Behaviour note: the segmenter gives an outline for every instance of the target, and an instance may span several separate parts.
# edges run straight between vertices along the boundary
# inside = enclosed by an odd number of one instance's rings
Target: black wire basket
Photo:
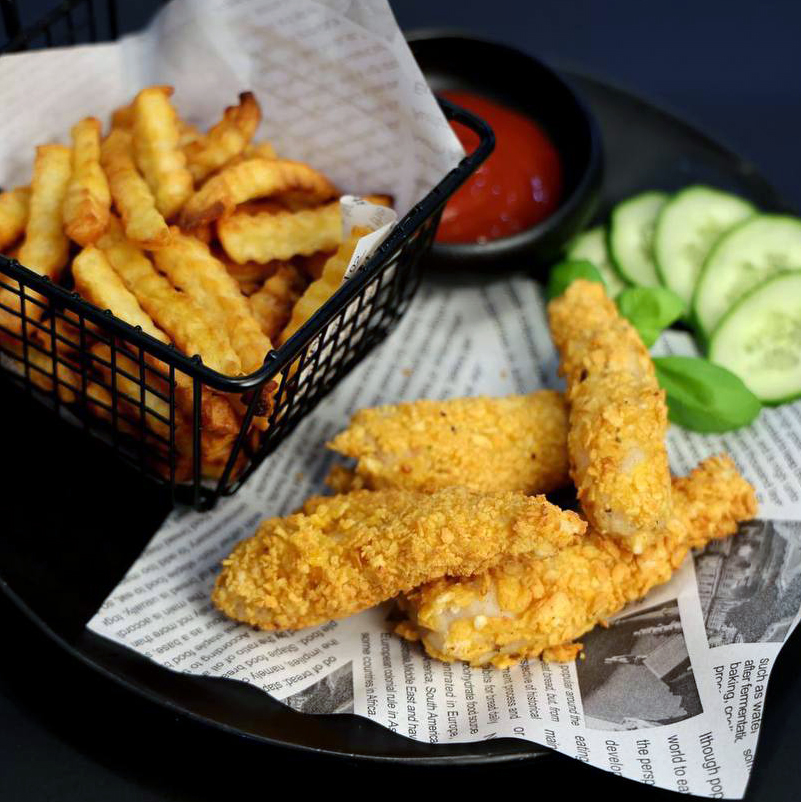
[[[220,496],[232,494],[315,406],[376,344],[382,341],[404,313],[419,284],[421,259],[431,245],[445,202],[492,151],[495,136],[482,120],[443,99],[439,101],[447,118],[467,126],[479,136],[479,146],[400,220],[379,249],[283,346],[270,352],[259,370],[247,376],[228,377],[205,366],[199,356],[189,357],[86,301],[67,287],[59,285],[0,254],[0,373],[34,399],[106,443],[124,460],[172,492],[172,498],[202,509],[212,507]],[[16,3],[0,0],[7,41],[0,53],[117,38],[117,9],[114,2],[94,3],[90,0],[66,0],[39,22],[23,29]],[[221,422],[218,403],[222,395],[238,413],[237,426]],[[266,398],[270,412],[263,414]]]

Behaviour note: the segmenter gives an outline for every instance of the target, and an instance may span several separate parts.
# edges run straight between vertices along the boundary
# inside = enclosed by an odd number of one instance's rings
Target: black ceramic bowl
[[[514,48],[449,31],[413,31],[407,35],[412,52],[435,93],[448,90],[469,91],[491,98],[528,116],[544,128],[559,153],[563,172],[562,202],[553,214],[533,227],[513,235],[482,243],[434,243],[427,263],[438,268],[461,269],[529,269],[551,263],[562,251],[565,244],[589,222],[597,206],[602,176],[603,155],[600,131],[590,111],[558,74],[536,59]]]

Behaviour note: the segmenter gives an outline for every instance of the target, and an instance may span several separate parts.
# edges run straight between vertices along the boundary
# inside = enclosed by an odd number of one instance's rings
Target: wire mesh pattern
[[[222,495],[232,494],[315,406],[373,347],[384,339],[407,308],[420,280],[420,261],[432,242],[444,202],[490,153],[495,142],[491,131],[481,120],[445,101],[440,101],[446,116],[471,128],[480,136],[480,144],[400,221],[377,251],[284,345],[268,354],[262,368],[249,376],[227,377],[205,366],[199,357],[189,357],[84,300],[69,287],[58,285],[19,264],[16,260],[0,255],[0,371],[19,388],[94,437],[106,442],[120,458],[172,492],[174,498],[207,509]],[[12,37],[11,46],[17,51],[43,37],[46,45],[66,43],[49,30],[66,31],[69,43],[78,35],[77,21],[67,19],[82,10],[92,16],[96,4],[88,0],[67,1],[41,23]],[[116,35],[114,4],[106,4],[106,32]],[[93,40],[103,35],[96,23],[85,24]],[[222,413],[223,409],[236,411],[235,425]],[[3,17],[7,28],[20,20]]]

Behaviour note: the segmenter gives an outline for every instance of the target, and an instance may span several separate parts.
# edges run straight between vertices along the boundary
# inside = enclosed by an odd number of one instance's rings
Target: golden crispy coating
[[[68,186],[63,209],[64,228],[67,235],[81,246],[86,246],[95,242],[105,229],[109,217],[111,198],[107,178],[100,165],[100,148],[101,122],[95,118],[89,117],[82,120],[72,128],[72,173]]]
[[[272,341],[276,341],[281,332],[289,320],[294,306],[307,286],[306,280],[292,263],[282,263],[274,275],[267,279],[259,289],[249,297],[251,309],[263,331]]]
[[[618,314],[615,304],[607,296],[601,284],[581,280],[573,282],[563,295],[548,304],[552,335],[561,357],[561,370],[567,381],[567,398],[570,410],[569,450],[572,476],[584,511],[592,527],[619,540],[637,553],[654,540],[669,518],[671,510],[670,476],[666,449],[667,411],[664,391],[659,388],[648,352],[634,328]]]
[[[211,599],[229,617],[266,629],[299,628],[356,613],[438,576],[450,574],[468,575],[488,568],[505,556],[530,552],[544,558],[575,542],[586,526],[574,513],[561,511],[543,498],[514,493],[477,494],[462,488],[450,488],[434,494],[421,494],[404,491],[361,491],[345,495],[310,499],[299,514],[265,520],[255,535],[239,544],[224,562]]]
[[[209,321],[227,334],[234,349],[241,361],[243,372],[250,373],[259,369],[272,346],[270,339],[263,333],[237,283],[221,262],[212,256],[207,245],[173,227],[170,245],[155,252],[155,258],[158,268],[167,275],[173,285],[184,292],[200,306]]]
[[[545,560],[526,555],[507,559],[482,574],[467,578],[443,578],[412,591],[401,603],[410,619],[398,626],[398,633],[410,639],[421,639],[429,655],[447,661],[464,660],[476,665],[508,666],[525,657],[545,656],[552,659],[572,659],[581,647],[573,641],[658,585],[667,581],[691,548],[734,533],[739,522],[753,518],[757,510],[754,489],[740,476],[730,458],[721,456],[708,459],[686,477],[673,480],[674,516],[665,531],[638,556],[619,546],[613,539],[590,529],[585,537]]]
[[[172,218],[183,206],[194,190],[192,175],[186,167],[186,157],[180,146],[181,135],[177,115],[169,99],[173,91],[171,86],[150,86],[139,92],[134,101],[133,134],[133,144],[136,163],[144,176],[155,198],[157,210],[167,219]]]
[[[70,176],[71,164],[71,152],[69,148],[59,145],[45,145],[37,148],[24,239],[16,258],[26,267],[57,282],[68,260],[69,242],[63,231],[62,209]],[[22,329],[22,318],[5,310],[0,310],[0,325],[13,332],[20,333]],[[21,310],[21,298],[8,289],[0,288],[0,303],[14,310]],[[46,308],[29,300],[26,304],[25,315],[28,319],[40,320]],[[25,295],[44,303],[46,298],[28,288]]]
[[[175,289],[165,277],[158,273],[148,258],[137,245],[127,239],[117,218],[112,216],[107,230],[96,245],[104,252],[114,269],[142,307],[171,338],[184,353],[191,356],[199,354],[206,365],[224,374],[235,375],[241,372],[241,361],[233,349],[226,332],[205,321],[202,309],[187,295]]]
[[[129,130],[115,127],[101,145],[101,164],[106,174],[114,203],[122,218],[126,236],[141,246],[152,249],[165,245],[169,240],[169,229],[164,218],[157,208],[155,199],[147,183],[138,172],[133,157],[133,138]]]
[[[321,202],[337,196],[336,189],[327,178],[306,164],[280,159],[251,158],[227,167],[208,179],[204,185],[190,198],[183,210],[180,221],[181,228],[190,230],[233,213],[237,205],[253,199],[270,197],[291,191],[300,191],[313,202]]]
[[[249,144],[261,120],[261,111],[254,95],[250,92],[240,93],[238,105],[225,108],[222,120],[210,129],[206,135],[201,135],[184,147],[188,167],[195,181],[199,184],[210,174],[227,164],[231,159],[242,153]]]
[[[295,212],[285,211],[251,214],[238,212],[217,222],[217,230],[220,241],[227,254],[235,261],[241,263],[251,260],[258,262],[267,262],[273,260],[287,260],[297,255],[310,255],[321,250],[331,250],[339,246],[342,238],[340,205],[338,200],[328,204]]]
[[[29,213],[30,187],[19,187],[12,190],[0,192],[0,250],[5,249],[16,241],[24,232]]]
[[[498,398],[482,397],[449,399],[444,401],[426,400],[361,410],[353,416],[349,428],[335,437],[328,447],[357,461],[355,475],[370,489],[397,488],[430,492],[449,486],[463,486],[478,491],[514,490],[529,493],[549,492],[569,483],[567,448],[567,408],[562,394],[551,390]]]
[[[369,229],[356,228],[352,231],[350,236],[346,239],[326,262],[320,278],[312,282],[294,305],[289,323],[283,330],[278,343],[283,344],[308,321],[319,308],[338,290],[341,285],[359,239],[367,233]]]

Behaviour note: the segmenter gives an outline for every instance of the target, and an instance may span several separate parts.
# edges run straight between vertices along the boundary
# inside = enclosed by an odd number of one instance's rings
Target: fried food
[[[31,192],[30,187],[19,187],[12,190],[0,192],[0,250],[8,248],[23,234],[28,220],[30,197]]]
[[[671,484],[665,440],[667,425],[667,409],[664,391],[659,388],[651,359],[637,332],[618,312],[613,301],[608,298],[601,284],[578,279],[561,296],[552,301],[548,309],[552,335],[561,357],[560,369],[566,379],[570,429],[568,438],[571,472],[582,507],[592,527],[601,533],[617,538],[620,543],[637,553],[656,540],[671,515]]]
[[[342,243],[334,254],[326,261],[320,278],[311,283],[293,307],[290,321],[281,333],[278,344],[283,344],[306,323],[319,308],[338,290],[341,285],[359,239],[370,230],[358,228],[353,230],[348,238]]]
[[[279,159],[251,158],[225,168],[210,178],[187,202],[181,214],[180,221],[181,228],[190,230],[233,213],[237,205],[250,200],[275,196],[291,191],[301,191],[310,201],[321,202],[331,199],[339,193],[327,178],[305,163]]]
[[[222,167],[235,157],[241,154],[250,143],[261,121],[261,111],[254,95],[250,92],[240,93],[238,105],[226,108],[221,121],[211,128],[205,136],[201,135],[195,140],[184,147],[188,167],[195,181],[199,184],[209,175]]]
[[[310,255],[318,251],[336,249],[342,240],[342,226],[339,200],[318,207],[296,211],[263,212],[257,214],[235,213],[217,223],[218,237],[227,254],[235,261],[241,263],[251,260],[258,262],[268,262],[272,260],[287,260],[297,255]]]
[[[227,334],[234,350],[240,359],[243,371],[248,374],[258,370],[272,347],[271,341],[262,331],[236,281],[227,271],[224,265],[211,254],[207,245],[193,237],[182,233],[178,228],[171,228],[172,238],[169,245],[155,252],[156,265],[170,280],[175,287],[181,290],[201,307],[207,320]]]
[[[356,613],[437,577],[453,574],[468,575],[487,569],[506,556],[530,553],[543,559],[574,543],[586,526],[575,513],[561,511],[543,498],[514,493],[477,494],[462,488],[449,488],[430,495],[403,491],[362,491],[345,495],[310,499],[299,514],[265,520],[255,535],[237,545],[218,576],[211,600],[226,615],[263,629],[296,629]]]
[[[622,609],[628,602],[641,598],[653,587],[668,581],[690,549],[733,534],[740,522],[753,518],[757,510],[754,489],[740,476],[730,458],[723,456],[709,458],[687,476],[673,480],[674,516],[662,533],[637,556],[611,538],[589,528],[586,536],[543,560],[530,553],[508,558],[486,572],[465,578],[444,577],[408,593],[401,603],[409,620],[398,625],[396,632],[411,640],[420,639],[430,656],[446,661],[463,660],[475,665],[509,666],[524,658],[573,659],[582,647],[572,642]]]
[[[84,247],[95,242],[105,229],[109,218],[111,199],[107,178],[100,164],[100,150],[101,122],[95,118],[89,117],[82,120],[72,128],[72,173],[67,189],[63,211],[64,230],[68,237]]]
[[[251,295],[248,300],[252,311],[262,330],[272,341],[276,341],[289,320],[294,306],[307,286],[305,279],[292,263],[282,263],[274,275],[265,280],[261,288]]]
[[[241,361],[231,345],[227,334],[206,321],[202,309],[187,294],[180,292],[162,275],[157,271],[149,259],[136,244],[127,239],[117,218],[112,216],[107,230],[96,245],[103,251],[116,272],[139,303],[161,329],[166,332],[181,350],[188,355],[200,355],[204,363],[213,369],[228,375],[235,375],[241,372]]]
[[[168,344],[171,339],[155,325],[151,317],[146,313],[107,259],[103,251],[96,247],[90,246],[83,249],[73,262],[72,267],[76,290],[85,298],[102,309],[109,309],[118,317],[133,326],[139,326],[146,333],[163,343]]]
[[[270,160],[277,158],[275,151],[271,143],[267,141],[264,141],[247,145],[242,154],[244,158],[261,158]]]
[[[147,183],[138,172],[133,157],[133,138],[131,132],[122,128],[115,128],[101,144],[101,164],[106,174],[114,203],[122,218],[126,236],[141,246],[150,249],[161,247],[169,242],[170,232],[164,217],[157,209],[155,199]]]
[[[192,175],[186,165],[186,157],[180,146],[180,132],[177,114],[169,99],[173,91],[171,86],[150,86],[141,91],[134,100],[133,145],[136,163],[144,176],[154,196],[157,209],[166,220],[173,218],[192,194],[194,187]]]
[[[69,244],[62,227],[62,208],[70,176],[71,153],[69,148],[59,145],[38,146],[34,167],[24,239],[17,256],[22,265],[54,281],[58,280],[68,260]],[[38,293],[29,289],[24,292],[27,298],[24,316],[30,320],[40,320],[44,314],[46,299]],[[12,332],[19,333],[23,330],[22,316],[0,308],[0,325]],[[0,303],[16,311],[21,311],[22,298],[8,289],[0,287]],[[9,284],[20,286],[15,282],[8,280]]]
[[[259,289],[269,277],[275,274],[279,268],[287,263],[283,261],[274,261],[266,263],[261,263],[250,261],[240,264],[231,260],[221,249],[217,249],[212,252],[225,266],[227,271],[238,283],[242,293],[247,296],[251,295]],[[195,232],[192,236],[198,236]]]
[[[327,447],[357,461],[354,473],[362,486],[372,489],[394,488],[431,492],[450,486],[462,486],[478,491],[519,491],[527,493],[546,493],[569,483],[567,447],[568,419],[566,403],[561,393],[548,390],[499,398],[481,397],[418,401],[361,410],[354,415],[348,428],[334,438]],[[343,481],[339,471],[333,481]]]

